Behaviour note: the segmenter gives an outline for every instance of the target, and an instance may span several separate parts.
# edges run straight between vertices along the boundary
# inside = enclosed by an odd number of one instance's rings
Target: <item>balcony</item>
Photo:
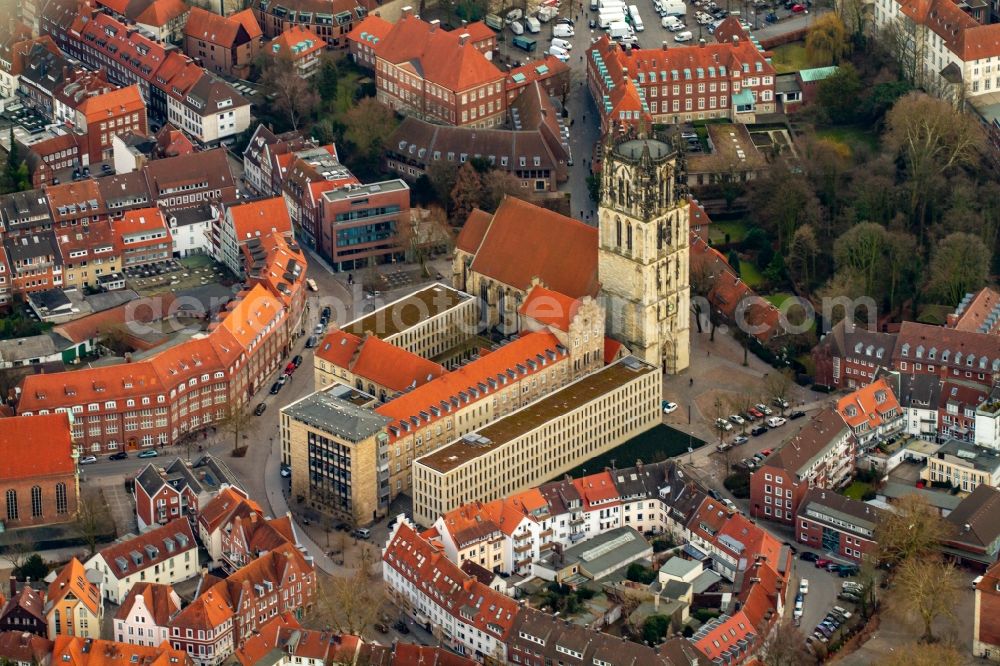
[[[524,533],[514,535],[514,538],[515,542],[523,541],[527,539],[531,536],[530,532],[522,532]]]
[[[539,533],[539,537],[544,539],[545,538],[550,536],[554,533],[552,528],[549,528]]]
[[[542,552],[554,549],[555,545],[555,543],[550,541],[551,542],[546,542],[541,545],[539,549]]]
[[[582,516],[584,515],[579,515],[579,516],[572,518],[569,523],[571,525],[579,525],[584,523],[586,519]]]
[[[513,548],[514,552],[520,554],[531,550],[532,544],[529,542],[522,545],[516,546]]]

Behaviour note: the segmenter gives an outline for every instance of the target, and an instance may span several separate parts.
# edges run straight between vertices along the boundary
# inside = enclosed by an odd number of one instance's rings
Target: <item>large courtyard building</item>
[[[430,525],[440,515],[474,500],[487,502],[534,486],[555,477],[653,427],[661,420],[662,379],[656,367],[629,356],[570,384],[533,403],[416,460],[413,473],[414,520],[419,524]]]

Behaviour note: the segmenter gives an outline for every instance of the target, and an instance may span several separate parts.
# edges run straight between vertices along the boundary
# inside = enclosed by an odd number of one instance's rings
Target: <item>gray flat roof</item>
[[[440,283],[434,283],[404,296],[378,309],[343,326],[342,330],[362,337],[367,331],[379,338],[384,339],[409,329],[421,322],[445,312],[472,298],[469,294]]]
[[[322,196],[331,202],[360,198],[383,192],[397,191],[410,189],[403,179],[393,179],[365,185],[351,186],[351,189],[339,188],[339,189],[323,192]]]
[[[970,443],[952,439],[946,442],[937,450],[935,457],[940,460],[946,457],[950,458],[950,462],[972,467],[976,470],[992,473],[1000,468],[1000,452],[975,445]]]
[[[364,406],[374,401],[373,397],[340,384],[334,384],[332,389],[317,392],[303,398],[285,407],[281,411],[304,424],[351,442],[359,442],[381,431],[391,420]]]
[[[682,578],[688,575],[695,570],[701,570],[702,566],[701,562],[690,560],[686,560],[676,556],[671,558],[661,567],[659,571],[666,575],[678,578]]]
[[[594,574],[614,568],[620,563],[639,555],[647,550],[651,551],[651,546],[642,535],[632,527],[623,526],[597,535],[593,538],[564,550],[564,560],[566,564],[578,562],[589,572]]]

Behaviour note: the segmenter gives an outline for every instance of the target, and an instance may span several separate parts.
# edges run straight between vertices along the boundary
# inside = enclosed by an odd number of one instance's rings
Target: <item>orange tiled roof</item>
[[[480,209],[474,208],[471,212],[465,223],[460,231],[456,241],[456,247],[468,253],[475,254],[478,250],[487,232],[492,221],[492,215]]]
[[[361,337],[340,329],[336,329],[327,334],[316,348],[315,357],[342,368],[348,368],[350,363],[362,341]]]
[[[439,364],[421,357],[393,344],[388,343],[373,335],[369,335],[362,340],[357,352],[349,366],[350,371],[357,375],[394,391],[402,392],[425,384],[445,374],[445,368]]]
[[[239,22],[246,30],[252,40],[262,37],[262,31],[256,17],[251,9],[249,8],[233,14],[228,18]]]
[[[208,586],[198,597],[171,619],[171,626],[187,629],[214,629],[232,618],[234,614],[232,601],[226,581],[222,580]],[[211,577],[206,577],[202,583],[209,581]]]
[[[164,641],[159,647],[134,645],[99,639],[89,639],[76,636],[60,635],[56,637],[52,653],[52,663],[66,664],[68,666],[128,666],[134,664],[145,666],[181,666],[191,663],[189,657],[184,651],[171,648],[168,641]]]
[[[46,415],[9,417],[0,419],[0,449],[3,453],[3,462],[0,466],[0,481],[10,481],[36,479],[52,475],[72,475],[76,470],[76,464],[72,457],[73,445],[68,416],[64,413]]]
[[[291,233],[291,222],[283,197],[274,197],[240,205],[232,206],[227,210],[233,222],[237,243],[275,233]]]
[[[369,45],[377,51],[381,42],[382,42],[393,28],[394,24],[375,14],[369,14],[364,20],[356,24],[355,26],[347,36],[347,40],[360,43],[365,43]]]
[[[602,472],[577,479],[573,479],[573,484],[579,493],[583,502],[585,510],[590,510],[592,505],[611,506],[620,501],[620,496],[610,472],[606,470]]]
[[[282,631],[288,629],[301,629],[301,626],[292,613],[282,612],[273,617],[261,626],[257,630],[235,653],[236,659],[244,666],[253,666],[261,661],[269,652],[280,647],[280,636]]]
[[[986,322],[987,318],[1000,307],[1000,292],[990,287],[984,287],[972,297],[968,304],[948,316],[948,326],[953,329],[975,332],[1000,332],[1000,321],[994,320],[991,326]]]
[[[257,285],[234,305],[219,324],[228,329],[239,343],[244,347],[248,347],[255,341],[257,337],[265,332],[282,310],[282,305],[264,286]]]
[[[605,337],[604,342],[603,360],[606,365],[611,363],[617,358],[618,354],[622,347],[622,343],[609,337]]]
[[[596,228],[509,195],[503,201],[495,214],[475,255],[471,269],[504,284],[526,291],[536,276],[549,289],[576,298],[597,294],[599,287],[597,272],[598,232]]]
[[[160,627],[166,626],[169,620],[180,608],[179,600],[171,585],[148,582],[135,583],[123,601],[113,619],[127,621],[133,610],[137,597],[141,597],[153,620]]]
[[[527,374],[534,372],[525,362],[531,360],[536,362],[539,355],[544,357],[547,351],[557,352],[560,343],[554,335],[546,330],[524,335],[488,354],[394,399],[378,407],[376,411],[394,422],[390,424],[390,440],[408,432],[406,428],[400,429],[401,421],[407,421],[407,428],[412,427],[411,418],[423,419],[420,424],[430,423],[441,417],[433,414],[432,408],[442,414],[446,413],[441,408],[442,403],[458,397],[459,393],[475,388],[478,392],[480,383],[488,386],[488,380],[495,380],[500,375],[514,369],[519,364],[525,365]],[[420,412],[425,412],[429,417],[423,418]],[[557,358],[566,358],[561,354]]]
[[[287,29],[271,41],[269,53],[283,57],[290,57],[294,60],[301,59],[325,48],[326,42],[311,30],[300,26],[294,26]],[[296,47],[300,50],[295,51]]]
[[[424,79],[454,92],[464,91],[487,83],[505,79],[504,74],[470,41],[460,45],[460,31],[446,31],[423,21],[416,17],[410,16],[402,18],[383,39],[377,52],[378,57],[399,66]]]
[[[98,588],[92,583],[87,580],[84,565],[75,557],[67,563],[48,587],[47,600],[47,606],[61,602],[70,592],[95,615],[100,615],[102,603]]]
[[[198,519],[200,525],[210,533],[214,531],[227,520],[241,507],[249,511],[254,511],[263,515],[260,505],[247,497],[238,490],[230,486],[222,490],[204,506],[200,508]]]
[[[838,400],[837,410],[848,426],[854,429],[867,423],[869,429],[878,428],[884,421],[889,412],[893,411],[897,418],[901,413],[901,408],[895,395],[884,379],[879,379]]]
[[[188,5],[182,0],[155,0],[135,18],[136,22],[141,24],[159,27],[167,25],[170,21],[183,15],[189,10]]]
[[[551,326],[563,331],[568,331],[570,323],[575,316],[581,304],[579,300],[545,288],[537,284],[527,295],[518,311],[520,315],[529,317],[543,324]]]
[[[161,210],[155,207],[128,210],[120,220],[115,221],[113,227],[119,240],[126,235],[154,230],[167,230],[167,225]]]

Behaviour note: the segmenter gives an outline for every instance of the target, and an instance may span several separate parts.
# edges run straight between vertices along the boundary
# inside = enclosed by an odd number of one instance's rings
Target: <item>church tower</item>
[[[666,373],[675,374],[687,368],[689,361],[690,288],[689,271],[689,202],[681,196],[679,180],[684,169],[672,144],[655,138],[638,138],[634,136],[608,139],[602,168],[601,199],[599,210],[599,277],[605,301],[607,333],[630,348],[633,354],[651,364],[661,366]]]

